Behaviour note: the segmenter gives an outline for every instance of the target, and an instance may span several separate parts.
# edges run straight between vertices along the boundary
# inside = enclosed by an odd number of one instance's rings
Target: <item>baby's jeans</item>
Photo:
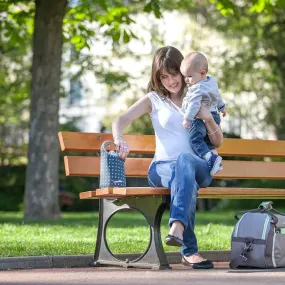
[[[195,153],[197,155],[202,158],[203,158],[205,154],[209,152],[211,150],[215,149],[215,148],[212,143],[211,143],[207,134],[207,130],[203,120],[195,118],[192,122],[191,124],[191,128],[189,130],[189,140],[191,147]],[[216,123],[219,125],[221,120],[219,115],[218,112],[211,112],[212,115]]]

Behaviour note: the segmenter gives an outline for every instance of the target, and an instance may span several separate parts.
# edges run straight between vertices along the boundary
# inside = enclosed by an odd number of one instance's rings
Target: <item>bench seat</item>
[[[229,188],[209,187],[199,189],[199,193],[198,198],[206,198],[215,199],[219,198],[236,199],[274,199],[285,198],[285,189],[261,188]],[[112,198],[116,198],[148,196],[153,196],[170,195],[170,189],[166,188],[136,187],[126,187],[122,188],[107,188],[97,189],[92,191],[80,192],[80,199],[89,199]]]

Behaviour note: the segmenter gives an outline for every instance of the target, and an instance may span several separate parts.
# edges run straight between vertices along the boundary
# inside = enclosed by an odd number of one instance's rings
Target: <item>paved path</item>
[[[265,270],[239,270],[233,271],[228,268],[228,263],[217,263],[215,269],[209,270],[196,270],[190,269],[181,265],[174,265],[172,270],[155,271],[140,269],[108,268],[92,268],[42,269],[0,271],[0,284],[11,285],[71,285],[75,284],[86,285],[96,284],[101,285],[151,285],[155,284],[166,285],[190,285],[194,284],[203,285],[221,285],[226,284],[235,285],[239,284],[246,285],[251,284],[266,285],[285,284],[285,269]]]

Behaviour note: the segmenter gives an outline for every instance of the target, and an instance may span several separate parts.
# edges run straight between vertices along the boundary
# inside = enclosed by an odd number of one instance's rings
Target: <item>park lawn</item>
[[[18,212],[0,212],[0,257],[31,256],[76,255],[93,254],[94,250],[97,231],[97,223],[98,213],[63,213],[61,220],[55,221],[24,222],[22,219],[23,214]],[[107,239],[109,247],[114,254],[119,253],[132,253],[143,252],[147,247],[149,239],[149,230],[143,216],[135,212],[127,211],[129,212],[119,212],[111,219],[107,233]],[[235,222],[233,217],[235,212],[197,212],[196,226],[195,230],[197,237],[200,250],[224,250],[230,248],[230,236]],[[163,216],[161,232],[163,240],[169,230],[167,224],[169,213],[165,212]],[[175,251],[179,248],[164,246],[166,251]]]

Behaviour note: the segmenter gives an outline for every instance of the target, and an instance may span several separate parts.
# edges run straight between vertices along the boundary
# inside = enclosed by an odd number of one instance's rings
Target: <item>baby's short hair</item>
[[[206,70],[204,71],[208,72],[208,63],[207,59],[202,53],[198,52],[191,52],[187,54],[186,55],[184,58],[185,63],[190,67],[188,68],[194,68],[192,69],[199,72],[202,70]]]

